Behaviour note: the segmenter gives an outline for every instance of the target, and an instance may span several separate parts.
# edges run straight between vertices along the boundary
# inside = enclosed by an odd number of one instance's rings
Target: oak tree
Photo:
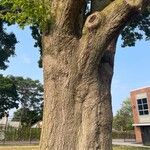
[[[108,150],[112,150],[112,143],[111,136],[112,124],[111,87],[111,82],[113,74],[114,58],[116,49],[116,45],[118,37],[121,33],[124,41],[122,46],[130,46],[134,45],[137,39],[142,39],[142,35],[141,32],[137,32],[137,29],[144,31],[146,39],[149,39],[150,35],[149,22],[149,0],[67,0],[0,0],[7,13],[2,13],[3,18],[12,23],[16,22],[22,27],[29,25],[33,26],[37,25],[41,33],[42,51],[42,62],[44,73],[44,88],[45,92],[43,125],[42,126],[42,132],[40,144],[40,150]]]

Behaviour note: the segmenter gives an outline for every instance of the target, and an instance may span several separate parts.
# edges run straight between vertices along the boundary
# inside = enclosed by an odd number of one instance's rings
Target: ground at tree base
[[[38,146],[0,146],[0,150],[38,150]],[[119,146],[115,146],[114,145],[113,150],[149,150],[149,148],[139,148],[133,147]]]

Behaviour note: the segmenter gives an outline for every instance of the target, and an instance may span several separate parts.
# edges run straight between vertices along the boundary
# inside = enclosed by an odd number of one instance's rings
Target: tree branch
[[[120,32],[124,27],[128,21],[132,19],[131,17],[132,17],[139,12],[139,8],[141,8],[143,0],[115,0],[115,1],[109,4],[103,11],[99,12],[100,11],[95,12],[87,18],[84,28],[82,38],[80,39],[79,56],[78,55],[79,59],[78,66],[79,64],[79,70],[83,70],[87,71],[87,70],[91,71],[93,66],[98,66],[103,55],[110,41],[112,41]]]
[[[73,32],[76,31],[77,24],[80,24],[78,23],[77,23],[79,18],[79,16],[81,12],[84,7],[85,3],[85,0],[65,0],[65,2],[64,4],[64,0],[53,0],[52,3],[52,12],[53,16],[55,13],[54,19],[55,17],[55,24],[56,28],[55,29],[61,30],[59,31],[67,33],[71,34],[69,33],[73,34],[77,34],[75,33]]]

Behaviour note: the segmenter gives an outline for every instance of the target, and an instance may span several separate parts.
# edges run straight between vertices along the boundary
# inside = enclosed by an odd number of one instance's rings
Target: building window
[[[148,115],[149,114],[148,107],[147,98],[142,98],[144,99],[138,99],[137,101],[138,107],[139,115]]]

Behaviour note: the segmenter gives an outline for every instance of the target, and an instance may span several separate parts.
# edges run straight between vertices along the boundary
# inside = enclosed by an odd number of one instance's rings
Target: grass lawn
[[[113,150],[150,150],[150,148],[143,148],[139,147],[139,148],[134,147],[120,146],[115,146],[114,145]]]
[[[38,146],[0,146],[0,150],[38,150]]]
[[[38,150],[38,146],[0,146],[0,150]],[[149,150],[149,148],[139,148],[131,147],[127,147],[121,146],[123,147],[118,146],[114,146],[113,150]]]

